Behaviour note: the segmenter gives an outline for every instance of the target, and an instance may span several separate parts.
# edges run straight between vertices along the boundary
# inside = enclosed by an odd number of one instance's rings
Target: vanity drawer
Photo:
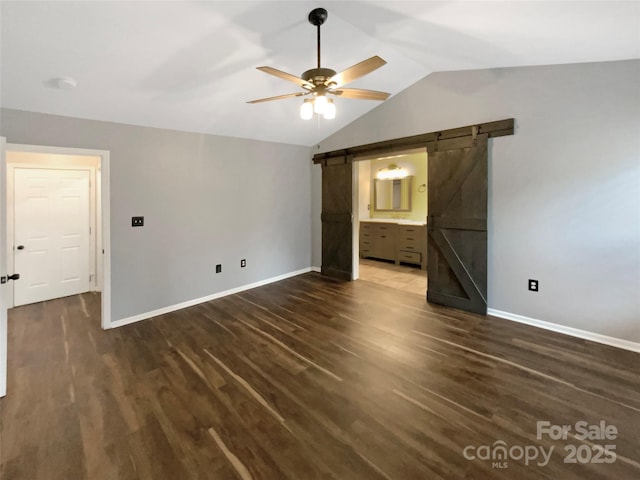
[[[371,226],[371,230],[372,234],[377,235],[390,235],[394,233],[395,231],[395,225],[391,224],[377,224]]]
[[[413,226],[399,225],[398,227],[400,236],[403,237],[407,236],[416,238],[420,236],[424,230],[424,226],[418,226],[420,225]]]
[[[422,260],[422,256],[420,252],[404,251],[398,251],[398,261],[408,263],[421,264]]]
[[[424,246],[423,246],[420,238],[408,237],[399,239],[398,248],[400,250],[415,251],[420,252],[424,250]]]

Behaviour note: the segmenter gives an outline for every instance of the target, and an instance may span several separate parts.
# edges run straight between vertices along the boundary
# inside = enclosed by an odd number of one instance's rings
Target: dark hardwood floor
[[[87,294],[13,309],[9,319],[9,394],[0,401],[0,476],[3,480],[162,479],[376,480],[461,479],[640,479],[640,355],[494,318],[467,314],[426,304],[423,296],[365,282],[338,282],[310,273],[114,330],[99,330],[99,295]],[[537,421],[572,426],[565,439],[537,438]],[[609,426],[609,439],[588,438],[582,439],[576,422]]]

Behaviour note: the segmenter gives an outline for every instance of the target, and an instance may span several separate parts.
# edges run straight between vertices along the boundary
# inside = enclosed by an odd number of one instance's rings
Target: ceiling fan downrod
[[[317,68],[320,69],[321,67],[321,26],[326,20],[328,16],[327,10],[323,8],[316,8],[309,13],[308,20],[311,24],[317,26]]]

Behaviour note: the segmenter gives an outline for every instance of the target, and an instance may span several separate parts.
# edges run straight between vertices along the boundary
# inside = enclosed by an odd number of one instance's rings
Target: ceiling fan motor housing
[[[336,71],[326,68],[316,68],[305,71],[301,76],[301,78],[309,82],[314,84],[316,86],[325,84],[325,82],[335,75],[336,75]],[[330,89],[331,85],[325,85]]]

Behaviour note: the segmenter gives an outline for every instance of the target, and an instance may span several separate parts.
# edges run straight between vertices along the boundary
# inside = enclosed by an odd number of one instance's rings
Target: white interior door
[[[6,208],[0,206],[0,276],[4,279],[0,285],[0,398],[6,394],[7,369],[7,288],[6,282],[7,270],[7,223]],[[3,206],[7,204],[6,199],[7,182],[6,177],[5,146],[5,138],[0,136],[0,205]]]
[[[90,170],[71,170],[28,168],[15,168],[14,176],[14,271],[21,273],[20,281],[14,285],[14,305],[17,306],[82,293],[90,290]]]

